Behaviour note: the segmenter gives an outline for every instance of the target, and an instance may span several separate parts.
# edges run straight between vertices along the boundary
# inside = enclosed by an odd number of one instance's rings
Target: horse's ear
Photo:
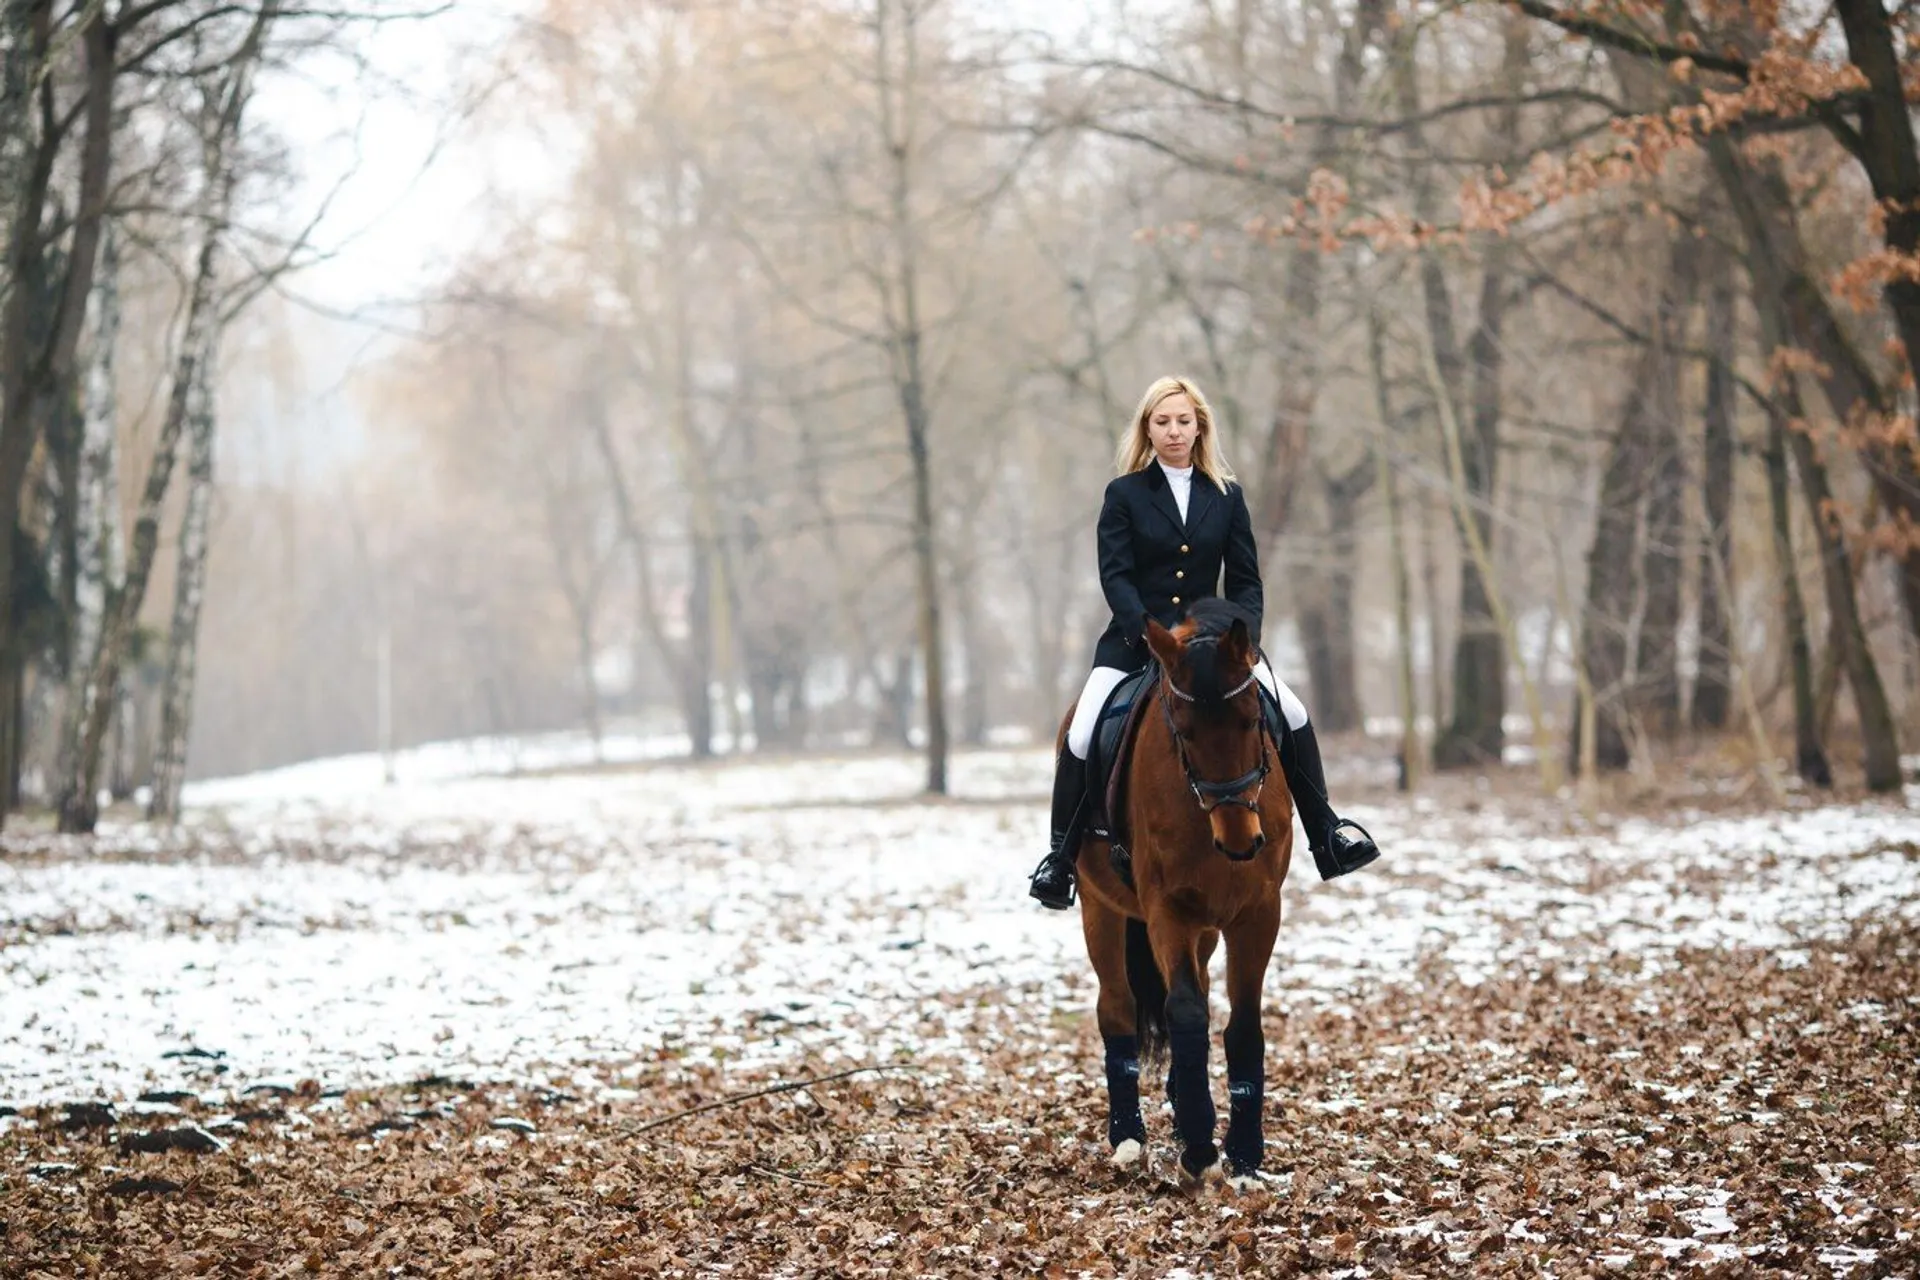
[[[1251,665],[1254,659],[1253,646],[1250,630],[1244,620],[1236,618],[1232,622],[1223,639],[1221,647],[1226,656],[1236,665],[1242,662]]]
[[[1170,671],[1177,669],[1182,658],[1183,650],[1179,640],[1155,619],[1149,618],[1146,623],[1145,635],[1150,650],[1163,669]]]

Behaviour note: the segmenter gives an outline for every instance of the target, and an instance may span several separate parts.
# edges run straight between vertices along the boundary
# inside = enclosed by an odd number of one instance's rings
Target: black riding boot
[[[1052,796],[1050,851],[1033,873],[1030,882],[1030,895],[1048,908],[1065,910],[1074,904],[1074,866],[1086,791],[1086,763],[1063,748],[1058,755]]]
[[[1290,731],[1292,751],[1282,751],[1282,762],[1294,803],[1309,838],[1310,848],[1323,881],[1360,869],[1378,858],[1380,852],[1370,835],[1359,824],[1337,817],[1328,798],[1321,755],[1311,723]]]

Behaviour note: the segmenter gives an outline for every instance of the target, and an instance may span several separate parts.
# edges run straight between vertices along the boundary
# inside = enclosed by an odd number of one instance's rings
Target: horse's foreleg
[[[1123,1166],[1135,1163],[1144,1155],[1145,1129],[1139,1101],[1139,1056],[1133,992],[1127,976],[1125,953],[1125,917],[1084,894],[1081,900],[1082,924],[1089,952],[1098,980],[1097,1021],[1103,1040],[1109,1107],[1107,1134],[1114,1164]]]
[[[1264,1039],[1261,1022],[1261,1006],[1265,973],[1277,935],[1280,914],[1277,899],[1269,910],[1264,909],[1227,932],[1227,988],[1231,1011],[1224,1038],[1229,1086],[1229,1120],[1225,1145],[1230,1177],[1250,1178],[1258,1174],[1263,1156]]]
[[[1210,1008],[1209,985],[1209,972],[1212,957],[1221,937],[1220,932],[1209,930],[1199,934],[1197,946],[1197,977],[1202,1001]],[[1177,1107],[1176,1095],[1177,1087],[1173,1064],[1170,1060],[1165,1088],[1168,1107]]]
[[[1181,1166],[1190,1177],[1202,1177],[1218,1162],[1219,1152],[1214,1140],[1217,1116],[1207,1077],[1209,1049],[1209,1015],[1204,972],[1199,963],[1199,932],[1191,928],[1162,921],[1159,928],[1149,926],[1155,957],[1167,979],[1166,1017],[1170,1058],[1170,1087],[1176,1131],[1182,1143]]]

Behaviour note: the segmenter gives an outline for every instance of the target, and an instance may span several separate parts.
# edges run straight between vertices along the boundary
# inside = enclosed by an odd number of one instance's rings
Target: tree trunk
[[[207,326],[206,345],[196,365],[188,410],[188,484],[178,546],[174,602],[162,691],[160,732],[155,749],[154,777],[147,812],[148,819],[172,824],[178,821],[196,684],[198,631],[206,580],[217,419],[217,350],[220,337],[217,324]]]
[[[595,669],[595,656],[591,608],[574,609],[576,655],[582,683],[583,712],[587,722],[595,762],[599,763],[603,758],[603,727],[600,695]]]
[[[140,784],[140,715],[131,680],[123,677],[119,687],[112,716],[106,768],[108,793],[115,800],[130,799]]]
[[[1320,322],[1322,279],[1328,257],[1316,243],[1292,246],[1282,293],[1288,339],[1279,349],[1278,400],[1260,450],[1253,514],[1256,538],[1263,548],[1272,548],[1295,515],[1294,490],[1309,457],[1309,434],[1322,383]],[[1352,115],[1358,100],[1368,51],[1385,24],[1386,0],[1358,0],[1333,66],[1332,95],[1335,115]],[[1316,131],[1307,172],[1314,174],[1336,167],[1347,139],[1343,131],[1329,123]],[[1321,728],[1331,728],[1326,701],[1315,685],[1314,720]],[[1311,624],[1302,617],[1303,631]]]
[[[1861,725],[1867,784],[1871,791],[1895,791],[1903,784],[1897,728],[1859,613],[1855,584],[1843,529],[1832,512],[1833,498],[1826,470],[1808,430],[1796,411],[1786,431],[1820,550],[1826,601]]]
[[[1432,250],[1422,254],[1421,275],[1435,372],[1435,395],[1448,397],[1441,417],[1459,427],[1470,417],[1458,440],[1461,465],[1454,505],[1463,554],[1453,670],[1452,720],[1434,742],[1433,761],[1438,769],[1499,763],[1504,745],[1505,645],[1494,605],[1497,588],[1487,577],[1496,561],[1491,507],[1496,493],[1503,369],[1508,247],[1503,240],[1488,246],[1483,268],[1478,322],[1464,359],[1455,345],[1452,305],[1439,259]],[[1527,67],[1528,41],[1524,21],[1510,16],[1504,30],[1503,82],[1517,86]],[[1496,116],[1495,154],[1518,154],[1520,110],[1517,97]],[[1421,114],[1411,46],[1396,71],[1402,115],[1412,118]],[[1416,170],[1414,201],[1416,215],[1429,224],[1440,220],[1432,175],[1423,167]],[[1409,143],[1419,150],[1424,143],[1417,129],[1408,133]]]
[[[50,0],[0,0],[0,45],[5,46],[0,58],[0,245],[12,245],[12,226],[22,210],[12,195],[24,189],[37,139],[37,116],[33,109],[33,89],[40,72],[43,49],[35,34],[40,14],[50,7]],[[15,278],[10,275],[0,282],[0,290],[10,289]]]
[[[231,213],[238,168],[230,153],[250,93],[251,77],[267,28],[278,11],[278,0],[265,0],[227,74],[219,114],[202,145],[206,190],[203,207],[202,238],[189,290],[186,317],[168,399],[133,531],[131,553],[124,583],[109,594],[98,641],[90,661],[90,686],[80,744],[71,774],[61,781],[58,798],[60,831],[90,834],[96,822],[102,750],[123,665],[129,652],[158,545],[158,526],[181,435],[186,426],[202,357],[210,350],[219,320],[215,295],[220,259]]]
[[[688,619],[689,632],[681,692],[691,739],[692,756],[696,759],[713,758],[715,728],[712,693],[714,653],[713,646],[713,549],[710,541],[696,533],[691,550]]]
[[[911,723],[914,698],[912,683],[915,667],[914,648],[910,646],[897,653],[891,672],[885,675],[877,690],[879,701],[873,735],[874,745],[893,744],[903,747],[911,747]]]
[[[1868,89],[1859,102],[1857,144],[1850,147],[1866,172],[1877,202],[1884,245],[1899,256],[1905,268],[1892,271],[1883,292],[1899,333],[1909,376],[1920,380],[1920,282],[1910,269],[1920,257],[1920,147],[1916,143],[1907,76],[1892,18],[1881,0],[1834,0],[1845,33],[1850,61],[1866,78]],[[1878,493],[1890,512],[1903,514],[1910,531],[1920,525],[1920,438],[1912,417],[1907,417],[1899,441],[1871,431],[1861,453]],[[1920,642],[1920,536],[1910,537],[1894,552],[1911,634]],[[1894,413],[1897,405],[1882,406],[1883,419]]]
[[[1709,151],[1745,235],[1745,260],[1760,318],[1764,348],[1771,353],[1796,344],[1818,358],[1816,376],[1837,418],[1846,423],[1857,412],[1882,413],[1889,409],[1868,365],[1844,334],[1824,295],[1803,268],[1806,260],[1784,181],[1776,168],[1749,169],[1725,138],[1714,138]],[[1784,427],[1819,544],[1826,601],[1840,638],[1840,651],[1861,723],[1868,787],[1874,790],[1896,790],[1901,784],[1897,727],[1859,616],[1854,577],[1843,530],[1833,508],[1825,466],[1806,427],[1796,388],[1788,377],[1780,393],[1791,421]]]
[[[1504,245],[1491,247],[1483,279],[1479,321],[1469,349],[1474,384],[1472,430],[1462,445],[1465,510],[1458,518],[1476,523],[1478,540],[1488,549],[1485,563],[1472,554],[1463,558],[1458,632],[1453,665],[1454,717],[1434,748],[1438,767],[1458,767],[1499,762],[1504,745],[1505,651],[1491,602],[1494,587],[1486,575],[1494,562],[1495,532],[1491,513],[1496,491],[1506,278]]]
[[[59,725],[55,779],[73,777],[84,725],[90,712],[91,658],[98,644],[106,603],[122,583],[124,555],[118,478],[116,357],[121,320],[118,238],[109,226],[103,240],[91,316],[75,509],[74,592],[67,671]]]
[[[45,419],[62,398],[72,399],[75,358],[90,295],[111,175],[116,32],[100,6],[86,20],[81,35],[86,61],[86,132],[79,163],[79,194],[65,270],[49,316],[40,314],[47,247],[42,243],[45,206],[53,175],[59,139],[17,127],[4,143],[14,148],[9,179],[17,179],[18,202],[11,214],[6,296],[0,310],[0,534],[19,526],[26,472]],[[29,1],[24,12],[17,6],[5,11],[16,36],[22,25],[32,28],[27,46],[28,67],[44,65],[50,41],[51,5]],[[18,569],[14,538],[0,535],[0,600],[13,599]],[[17,650],[16,618],[11,610],[0,610],[0,654]],[[48,114],[52,113],[53,76],[42,76],[40,88]]]
[[[942,610],[933,504],[929,434],[931,425],[923,363],[924,328],[920,313],[918,248],[912,204],[917,115],[918,71],[917,12],[912,4],[903,6],[899,75],[894,74],[889,28],[892,0],[878,0],[876,7],[876,59],[882,139],[889,160],[891,186],[889,211],[893,266],[888,345],[893,377],[905,427],[912,480],[912,534],[926,737],[926,791],[934,795],[947,793],[949,736],[946,708]]]
[[[989,639],[976,590],[978,567],[977,562],[956,573],[949,585],[959,626],[960,638],[966,653],[966,676],[961,695],[960,740],[965,745],[976,748],[986,744],[990,727],[990,672],[994,665],[988,654]],[[967,545],[978,546],[977,540],[969,537]]]
[[[1812,663],[1805,606],[1799,585],[1791,534],[1791,515],[1786,438],[1786,411],[1777,405],[1769,408],[1767,442],[1763,454],[1768,484],[1770,521],[1776,564],[1782,585],[1783,620],[1788,646],[1794,710],[1796,773],[1809,784],[1823,788],[1832,787],[1832,775],[1819,730],[1814,701]]]
[[[1419,503],[1421,572],[1427,616],[1426,645],[1430,729],[1435,735],[1447,721],[1446,681],[1442,678],[1446,646],[1442,631],[1442,596],[1436,546],[1436,524],[1442,517],[1437,516],[1431,500],[1425,498]]]
[[[1654,339],[1645,384],[1645,468],[1639,480],[1646,500],[1639,559],[1642,596],[1633,669],[1633,706],[1639,728],[1656,738],[1669,738],[1679,728],[1680,694],[1678,642],[1681,607],[1684,529],[1683,502],[1684,461],[1679,430],[1682,400],[1680,356],[1699,285],[1698,263],[1691,243],[1676,241],[1652,330]]]
[[[1363,719],[1357,685],[1354,595],[1357,566],[1357,508],[1375,480],[1377,463],[1369,457],[1341,476],[1321,478],[1327,506],[1328,563],[1310,575],[1311,585],[1302,589],[1298,618],[1313,699],[1313,719],[1321,732],[1346,732],[1362,727]]]
[[[1703,420],[1704,433],[1702,505],[1706,548],[1700,558],[1699,597],[1699,649],[1690,715],[1695,730],[1717,731],[1727,728],[1731,711],[1732,601],[1723,597],[1721,577],[1715,571],[1716,560],[1730,575],[1733,562],[1732,517],[1735,448],[1734,419],[1737,390],[1734,369],[1736,330],[1735,295],[1728,262],[1717,251],[1712,258],[1712,281],[1707,294],[1705,337],[1709,352]]]
[[[1413,791],[1424,772],[1414,671],[1411,585],[1403,516],[1390,454],[1398,419],[1392,403],[1385,358],[1385,327],[1377,310],[1368,315],[1369,367],[1382,436],[1372,451],[1388,525],[1390,565],[1395,605],[1397,709],[1401,720],[1398,784],[1400,791]]]
[[[1598,769],[1621,770],[1630,763],[1628,722],[1632,676],[1629,664],[1635,607],[1634,553],[1650,462],[1648,419],[1658,411],[1648,404],[1650,366],[1657,360],[1654,347],[1644,347],[1632,371],[1627,398],[1601,481],[1597,518],[1588,560],[1588,578],[1578,660],[1588,674],[1594,701],[1592,765]]]
[[[1456,524],[1461,531],[1472,566],[1484,585],[1486,605],[1502,650],[1502,661],[1512,660],[1520,680],[1543,790],[1550,795],[1558,790],[1562,774],[1557,758],[1547,745],[1545,716],[1537,685],[1523,662],[1515,620],[1497,584],[1492,549],[1481,533],[1478,513],[1469,504],[1470,487],[1465,472],[1463,430],[1445,390],[1431,343],[1423,345],[1428,383],[1440,416]]]
[[[1628,390],[1601,483],[1598,514],[1588,561],[1588,582],[1579,656],[1596,700],[1593,765],[1609,770],[1627,767],[1642,729],[1670,733],[1677,716],[1677,639],[1680,587],[1681,502],[1679,441],[1675,425],[1680,403],[1678,352],[1697,281],[1684,247],[1677,245],[1650,326],[1654,339],[1641,349],[1629,376]]]
[[[96,822],[102,746],[122,668],[133,638],[158,545],[158,527],[179,441],[188,417],[188,402],[213,318],[212,285],[224,215],[209,218],[190,295],[185,333],[173,373],[172,390],[153,454],[133,530],[131,553],[124,584],[109,593],[101,632],[90,660],[84,718],[72,772],[62,783],[58,804],[60,831],[68,833],[91,833]]]
[[[680,707],[694,758],[709,758],[712,754],[712,718],[708,684],[710,668],[703,664],[697,639],[702,633],[703,595],[707,588],[707,570],[702,560],[701,543],[695,539],[689,569],[689,641],[683,645],[674,642],[660,604],[653,571],[651,539],[630,490],[613,438],[604,397],[596,394],[587,401],[587,422],[603,462],[621,534],[634,558],[638,603],[642,624],[657,656],[663,661]]]

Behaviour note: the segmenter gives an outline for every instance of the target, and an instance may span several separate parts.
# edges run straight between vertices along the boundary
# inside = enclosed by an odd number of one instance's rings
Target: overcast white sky
[[[515,131],[511,95],[496,95],[482,124],[463,114],[477,86],[496,82],[516,24],[537,13],[544,0],[454,0],[448,11],[427,19],[392,22],[357,33],[354,59],[337,56],[304,57],[292,70],[262,77],[252,109],[258,122],[290,142],[302,180],[278,212],[253,214],[291,228],[306,224],[324,204],[329,210],[312,238],[328,259],[287,279],[284,290],[299,306],[265,300],[230,339],[223,397],[233,429],[226,436],[223,467],[231,479],[312,471],[328,459],[355,452],[367,437],[352,378],[390,353],[418,321],[412,304],[445,278],[445,268],[481,240],[502,202],[527,203],[563,176],[561,164],[533,129]],[[1046,29],[1071,44],[1095,21],[1090,7],[1047,0],[980,0],[993,21]],[[430,8],[435,0],[384,0],[388,5]]]
[[[231,429],[223,434],[223,469],[230,478],[296,480],[359,448],[367,435],[353,377],[389,355],[418,322],[413,303],[442,278],[446,267],[485,234],[490,190],[527,194],[555,176],[551,160],[511,132],[474,123],[465,110],[476,87],[491,82],[516,19],[535,10],[540,0],[457,0],[448,12],[422,20],[392,22],[356,33],[353,57],[306,56],[290,69],[262,77],[251,110],[258,123],[287,141],[300,182],[271,208],[250,210],[247,217],[291,232],[326,210],[311,239],[325,259],[283,281],[287,300],[264,298],[230,336],[222,401]]]

